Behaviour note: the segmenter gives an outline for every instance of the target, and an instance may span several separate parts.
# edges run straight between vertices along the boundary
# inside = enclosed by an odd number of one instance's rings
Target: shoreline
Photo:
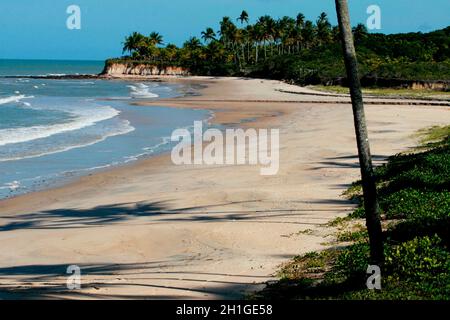
[[[19,171],[31,173],[18,176],[6,174],[0,196],[0,200],[12,199],[22,195],[63,187],[75,181],[81,177],[94,174],[118,167],[133,163],[139,160],[165,153],[170,150],[170,135],[172,130],[180,126],[191,125],[190,119],[206,120],[212,116],[206,112],[171,110],[162,106],[158,109],[170,114],[169,119],[186,119],[181,121],[167,121],[150,109],[135,108],[131,102],[140,100],[123,95],[123,99],[117,97],[109,99],[100,97],[88,100],[96,104],[101,104],[117,113],[116,119],[126,119],[136,123],[136,127],[128,126],[126,131],[120,131],[100,136],[94,140],[71,145],[62,149],[56,148],[50,151],[45,150],[29,155],[6,158],[4,160],[12,163],[2,167],[5,173]],[[198,86],[187,87],[169,84],[171,92],[167,93],[163,90],[162,96],[176,97],[184,95],[192,95]],[[79,164],[70,160],[91,152],[109,152],[108,147],[111,151],[110,155],[99,160],[94,156],[91,161],[83,161]],[[158,122],[164,121],[166,129],[158,133],[160,136],[150,134],[141,120],[156,122],[155,127]],[[121,145],[113,146],[118,137],[123,141],[137,145],[141,143],[141,147],[128,148],[121,153],[115,154],[112,150]],[[54,169],[47,169],[44,164],[55,161],[54,157],[58,158],[58,164],[52,165]],[[21,162],[30,163],[28,170],[20,170],[25,166]],[[120,81],[125,86],[134,82]],[[139,135],[146,138],[139,142]],[[138,131],[138,137],[133,133]],[[124,117],[118,116],[125,113]],[[15,165],[13,161],[18,161]],[[45,168],[40,167],[40,163]],[[56,79],[54,83],[58,83]]]
[[[84,80],[127,81],[167,82],[181,83],[185,82],[202,83],[208,79],[237,79],[237,77],[190,76],[180,75],[122,75],[87,74],[75,75],[67,74],[69,75],[36,75],[12,76],[2,75],[0,78],[21,79],[21,78],[36,79],[61,80]],[[393,95],[384,95],[363,94],[366,105],[408,105],[419,106],[423,105],[438,106],[450,106],[450,101],[446,98],[420,97]],[[338,98],[340,99],[319,101],[315,99],[308,100],[302,99],[293,99],[290,101],[283,101],[281,102],[300,103],[336,103],[345,104],[350,103],[350,94],[340,94],[318,90],[311,89],[309,85],[302,87],[282,81],[280,81],[295,90],[281,89],[276,90],[288,94],[294,97],[302,96],[332,98]],[[272,81],[279,81],[277,80],[240,77],[238,79]],[[251,102],[275,102],[272,100],[254,100]],[[301,88],[299,91],[294,88]],[[390,88],[394,90],[397,88]],[[217,102],[217,100],[212,101]]]
[[[150,76],[134,77],[133,75],[132,80],[141,81],[145,80],[150,81],[153,79],[159,82],[166,82],[185,83],[204,86],[205,87],[196,89],[197,95],[189,95],[173,98],[159,98],[155,100],[131,102],[130,105],[141,106],[158,106],[166,108],[193,109],[204,110],[210,112],[210,116],[204,120],[213,125],[219,125],[226,126],[239,124],[244,127],[252,127],[257,128],[266,122],[262,119],[282,116],[282,113],[275,113],[259,116],[254,114],[246,115],[244,112],[237,116],[229,117],[222,111],[215,108],[211,109],[203,107],[197,108],[188,104],[197,100],[194,99],[202,96],[201,91],[207,89],[207,82],[213,77],[190,77],[168,76]],[[0,211],[4,202],[6,202],[31,195],[56,191],[60,189],[70,188],[71,185],[78,185],[81,181],[93,176],[111,173],[117,170],[122,169],[126,171],[134,166],[145,165],[152,165],[154,159],[156,165],[162,161],[167,162],[170,157],[170,151],[166,151],[153,155],[149,155],[128,163],[123,163],[92,171],[91,173],[80,175],[69,178],[65,178],[61,181],[53,183],[52,186],[41,188],[7,198],[0,199]],[[129,77],[115,77],[108,80],[122,80],[124,81],[131,80]],[[170,104],[171,101],[178,101],[174,104]],[[227,102],[223,101],[212,100],[215,102]],[[53,79],[59,79],[63,77],[59,76]],[[257,104],[260,101],[250,101]],[[98,76],[100,80],[106,80]],[[200,101],[208,101],[206,98]],[[72,74],[68,77],[75,77]],[[37,76],[37,78],[45,78],[43,77]]]
[[[259,177],[259,167],[243,166],[216,166],[212,167],[172,166],[168,155],[161,155],[87,176],[65,186],[0,201],[0,241],[12,249],[0,253],[0,271],[6,278],[0,289],[0,297],[21,297],[29,295],[76,298],[151,298],[174,299],[179,297],[194,298],[236,298],[244,293],[261,288],[265,282],[272,279],[278,265],[299,254],[328,247],[330,228],[326,226],[327,222],[352,210],[354,204],[339,197],[347,185],[359,176],[350,105],[335,97],[305,96],[304,102],[293,99],[293,95],[277,89],[302,90],[297,87],[271,80],[230,78],[195,77],[172,80],[205,84],[200,96],[169,99],[138,103],[139,106],[163,105],[169,107],[205,109],[214,111],[213,124],[281,128],[280,173],[273,177]],[[402,151],[414,145],[413,132],[424,127],[449,122],[449,109],[444,107],[416,107],[397,105],[392,100],[392,105],[367,105],[367,111],[374,154],[378,164],[388,155]],[[84,271],[83,290],[69,293],[65,288],[64,265],[79,264]],[[34,279],[45,276],[45,284]]]

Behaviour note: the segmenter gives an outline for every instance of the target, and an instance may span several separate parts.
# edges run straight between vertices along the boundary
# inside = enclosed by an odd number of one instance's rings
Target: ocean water
[[[40,60],[0,60],[0,76],[34,76],[57,75],[75,75],[98,74],[102,72],[104,65],[104,61],[84,61]]]
[[[189,128],[195,120],[206,120],[210,114],[205,111],[176,109],[163,107],[138,107],[132,103],[144,99],[155,99],[179,96],[191,92],[196,89],[176,85],[151,82],[137,82],[98,80],[59,80],[19,78],[6,78],[0,76],[0,199],[57,185],[78,176],[89,174],[95,171],[131,162],[170,150],[173,145],[170,141],[171,132],[177,128]],[[84,73],[86,65],[82,63],[58,62],[65,67],[54,69],[55,61],[49,64],[42,61],[39,69],[37,62],[23,62],[22,66],[33,64],[33,69],[14,71],[14,67],[2,68],[2,74],[8,68],[8,75],[69,73]]]

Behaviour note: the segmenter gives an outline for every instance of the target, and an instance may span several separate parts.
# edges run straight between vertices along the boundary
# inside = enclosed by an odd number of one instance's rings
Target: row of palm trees
[[[305,16],[301,13],[297,15],[296,19],[286,16],[280,19],[276,20],[267,15],[260,17],[255,24],[248,24],[249,18],[247,11],[243,11],[237,19],[241,24],[241,28],[237,27],[229,17],[224,17],[220,23],[220,40],[227,48],[231,48],[237,56],[246,62],[254,61],[256,64],[260,59],[262,50],[264,59],[275,54],[296,53],[300,52],[303,48],[307,48],[319,44],[326,43],[333,39],[337,33],[337,27],[332,27],[325,12],[318,17],[315,25],[312,21],[305,20]],[[202,35],[205,41],[215,40],[212,36],[210,27]]]
[[[181,49],[172,44],[168,44],[165,48],[160,46],[164,44],[163,38],[158,32],[152,32],[148,37],[136,32],[125,38],[123,52],[129,52],[132,58],[144,60],[173,62],[185,59],[218,59],[224,62],[233,62],[241,67],[251,64],[255,64],[274,55],[297,54],[306,49],[340,40],[338,26],[332,26],[326,13],[321,13],[315,22],[306,19],[301,12],[294,18],[286,16],[279,19],[275,19],[268,15],[258,18],[254,24],[250,24],[249,14],[244,10],[235,21],[229,17],[224,17],[221,21],[217,31],[210,27],[201,32],[201,38],[193,37],[185,42]],[[359,25],[354,31],[362,36],[367,32],[363,25]]]
[[[156,32],[153,32],[147,37],[137,32],[133,32],[130,36],[126,37],[123,47],[123,52],[129,52],[136,57],[143,57],[141,58],[149,57],[155,51],[156,47],[163,44],[163,36]]]

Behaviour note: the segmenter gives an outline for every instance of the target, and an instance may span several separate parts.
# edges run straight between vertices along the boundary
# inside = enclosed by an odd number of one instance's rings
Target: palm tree
[[[234,45],[234,53],[238,60],[240,69],[242,66],[242,58],[243,56],[245,60],[245,33],[246,33],[244,29],[242,29],[236,28],[235,31],[232,36],[232,41]],[[240,50],[242,52],[242,56],[240,52]]]
[[[300,28],[303,28],[305,23],[305,17],[303,13],[299,13],[296,18],[296,26]]]
[[[276,37],[278,39],[281,41],[281,52],[279,53],[284,53],[285,48],[288,47],[288,51],[290,54],[290,46],[294,44],[293,35],[296,24],[296,20],[287,16],[285,16],[279,20],[277,24]]]
[[[220,23],[220,33],[222,42],[227,46],[229,45],[229,37],[231,30],[232,28],[233,30],[234,25],[230,18],[228,17],[223,17],[222,21]]]
[[[201,36],[202,34],[202,39],[207,43],[208,43],[212,41],[216,40],[216,34],[212,28],[208,27],[205,31],[202,31]]]
[[[305,17],[303,13],[299,13],[296,18],[296,27],[295,25],[294,35],[293,35],[295,39],[297,52],[300,52],[300,43],[303,42],[303,30],[305,27]]]
[[[260,24],[256,22],[256,24],[247,26],[247,31],[251,48],[249,48],[249,53],[254,46],[255,50],[255,60],[254,58],[255,63],[258,63],[259,59],[259,52],[260,46],[262,39],[262,28]]]
[[[244,9],[241,14],[237,19],[243,26],[244,22],[247,23],[249,22],[249,16],[248,14]]]
[[[305,47],[307,48],[311,47],[314,43],[314,42],[316,35],[316,30],[313,23],[312,22],[308,20],[309,21],[306,21],[303,30],[302,28],[301,33],[304,43]]]
[[[236,63],[240,62],[240,58],[238,54],[237,49],[239,42],[241,38],[240,31],[232,21],[229,17],[224,17],[220,23],[220,29],[221,41],[227,49],[232,49]]]
[[[196,50],[202,47],[201,41],[196,37],[191,37],[189,40],[184,43],[183,47],[193,51],[194,50]]]
[[[176,45],[172,44],[168,44],[165,49],[165,54],[167,58],[170,62],[172,62],[176,59],[178,51],[178,47]]]
[[[181,53],[181,59],[186,67],[191,70],[196,70],[201,66],[203,62],[206,58],[203,53],[203,47],[200,39],[196,37],[192,37],[183,44],[183,48],[180,53]]]
[[[266,59],[267,57],[267,48],[266,44],[268,41],[270,46],[270,41],[274,39],[274,36],[276,32],[276,24],[275,20],[271,17],[267,15],[259,18],[257,25],[259,25],[261,34],[261,39],[263,42],[265,57]]]
[[[271,51],[272,56],[273,54],[273,45],[270,45],[271,42],[274,43],[278,35],[277,28],[277,22],[271,17],[269,17],[266,21],[266,27],[267,39],[268,39]]]
[[[363,100],[360,81],[358,74],[358,65],[351,26],[347,0],[335,0],[338,19],[342,40],[345,62],[350,89],[353,111],[359,158],[361,170],[366,218],[366,223],[369,235],[370,242],[371,260],[372,264],[382,265],[384,258],[382,232],[377,195],[376,183],[373,168],[365,116]]]
[[[318,18],[317,23],[316,21],[317,31],[317,35],[319,40],[322,44],[325,43],[329,42],[329,41],[331,37],[331,25],[325,12],[322,12]]]
[[[246,28],[241,29],[239,30],[241,39],[241,47],[243,59],[246,63],[247,62],[250,60],[250,51],[249,53],[251,39],[250,38],[249,25],[247,25]]]
[[[302,41],[303,43],[302,30],[298,27],[296,27],[292,30],[291,37],[293,41],[293,45],[295,45],[295,49],[299,54],[300,50],[300,45]]]
[[[332,41],[336,43],[337,42],[339,42],[341,38],[340,31],[338,26],[333,26],[332,29],[331,33],[331,37]]]
[[[217,41],[212,42],[207,45],[206,49],[206,53],[210,61],[220,63],[225,57],[226,59],[226,52],[224,47],[223,44]]]
[[[251,51],[252,53],[252,49],[255,45],[255,58],[256,64],[258,61],[258,40],[259,42],[257,26],[255,25],[249,25],[246,27],[246,31],[248,40],[248,61],[250,61]]]
[[[140,46],[145,39],[145,36],[137,32],[133,32],[130,36],[127,36],[123,44],[123,53],[128,52],[131,54],[139,49]]]
[[[368,33],[368,30],[365,24],[363,24],[359,23],[354,29],[353,27],[353,32],[354,38],[356,43],[358,43],[366,37]]]
[[[153,32],[149,35],[148,40],[149,38],[149,43],[151,46],[155,46],[162,45],[163,43],[163,36],[156,32]]]
[[[242,41],[240,41],[242,53],[244,60],[246,60],[245,49],[246,47],[249,48],[249,34],[248,29],[241,29],[237,31],[241,34],[237,37]],[[239,20],[242,26],[246,23],[248,28],[249,17],[249,13],[248,15],[247,11],[243,10],[240,15],[237,19],[238,22]],[[248,54],[248,58],[249,56],[251,54]]]

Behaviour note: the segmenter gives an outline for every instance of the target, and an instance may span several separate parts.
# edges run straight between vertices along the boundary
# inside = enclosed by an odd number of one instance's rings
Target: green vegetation
[[[347,231],[339,234],[337,238],[338,241],[341,242],[360,241],[358,240],[366,239],[368,236],[368,234],[366,230],[363,230],[359,231]]]
[[[360,207],[348,218],[339,218],[331,224],[339,229],[336,248],[331,249],[298,257],[283,267],[279,274],[281,280],[260,293],[260,297],[268,298],[289,299],[426,299],[445,300],[450,299],[450,153],[450,127],[435,127],[422,131],[425,150],[415,153],[392,156],[386,164],[376,169],[376,174],[383,217],[385,263],[382,267],[382,291],[374,291],[366,289],[367,269],[369,262],[369,248],[367,232],[360,226],[358,218],[364,217],[364,209],[359,183],[355,183],[346,194],[350,198],[360,198]],[[348,246],[343,246],[342,242],[354,242]],[[359,227],[355,228],[355,222]]]
[[[436,143],[439,145],[445,144],[445,138],[449,136],[450,136],[450,126],[438,127],[440,126],[435,126],[430,128],[422,130],[419,131],[419,135],[421,139],[422,146],[426,147],[432,145],[436,145]]]
[[[413,98],[417,99],[420,98],[427,98],[435,100],[437,99],[450,100],[450,92],[445,92],[437,91],[429,89],[410,89],[394,88],[396,89],[388,88],[363,88],[363,94],[370,96],[390,97]],[[349,88],[341,86],[332,86],[317,85],[313,86],[310,86],[310,88],[315,90],[329,93],[342,94],[349,94]]]
[[[162,66],[178,66],[188,68],[191,73],[199,75],[228,75],[251,76],[285,80],[301,84],[326,84],[346,77],[340,41],[339,27],[331,25],[325,13],[320,14],[315,22],[306,20],[304,15],[300,13],[294,18],[287,16],[275,19],[267,15],[257,18],[255,23],[249,23],[250,18],[247,12],[243,11],[236,20],[226,16],[220,22],[217,30],[211,27],[206,27],[199,37],[193,37],[186,41],[181,48],[173,44],[164,45],[164,39],[159,33],[153,32],[148,36],[135,32],[126,38],[123,44],[124,53],[129,54],[121,58],[109,61],[148,64]],[[450,27],[426,34],[414,33],[389,35],[368,33],[364,25],[360,24],[353,28],[362,78],[387,78],[433,80],[450,80]]]

